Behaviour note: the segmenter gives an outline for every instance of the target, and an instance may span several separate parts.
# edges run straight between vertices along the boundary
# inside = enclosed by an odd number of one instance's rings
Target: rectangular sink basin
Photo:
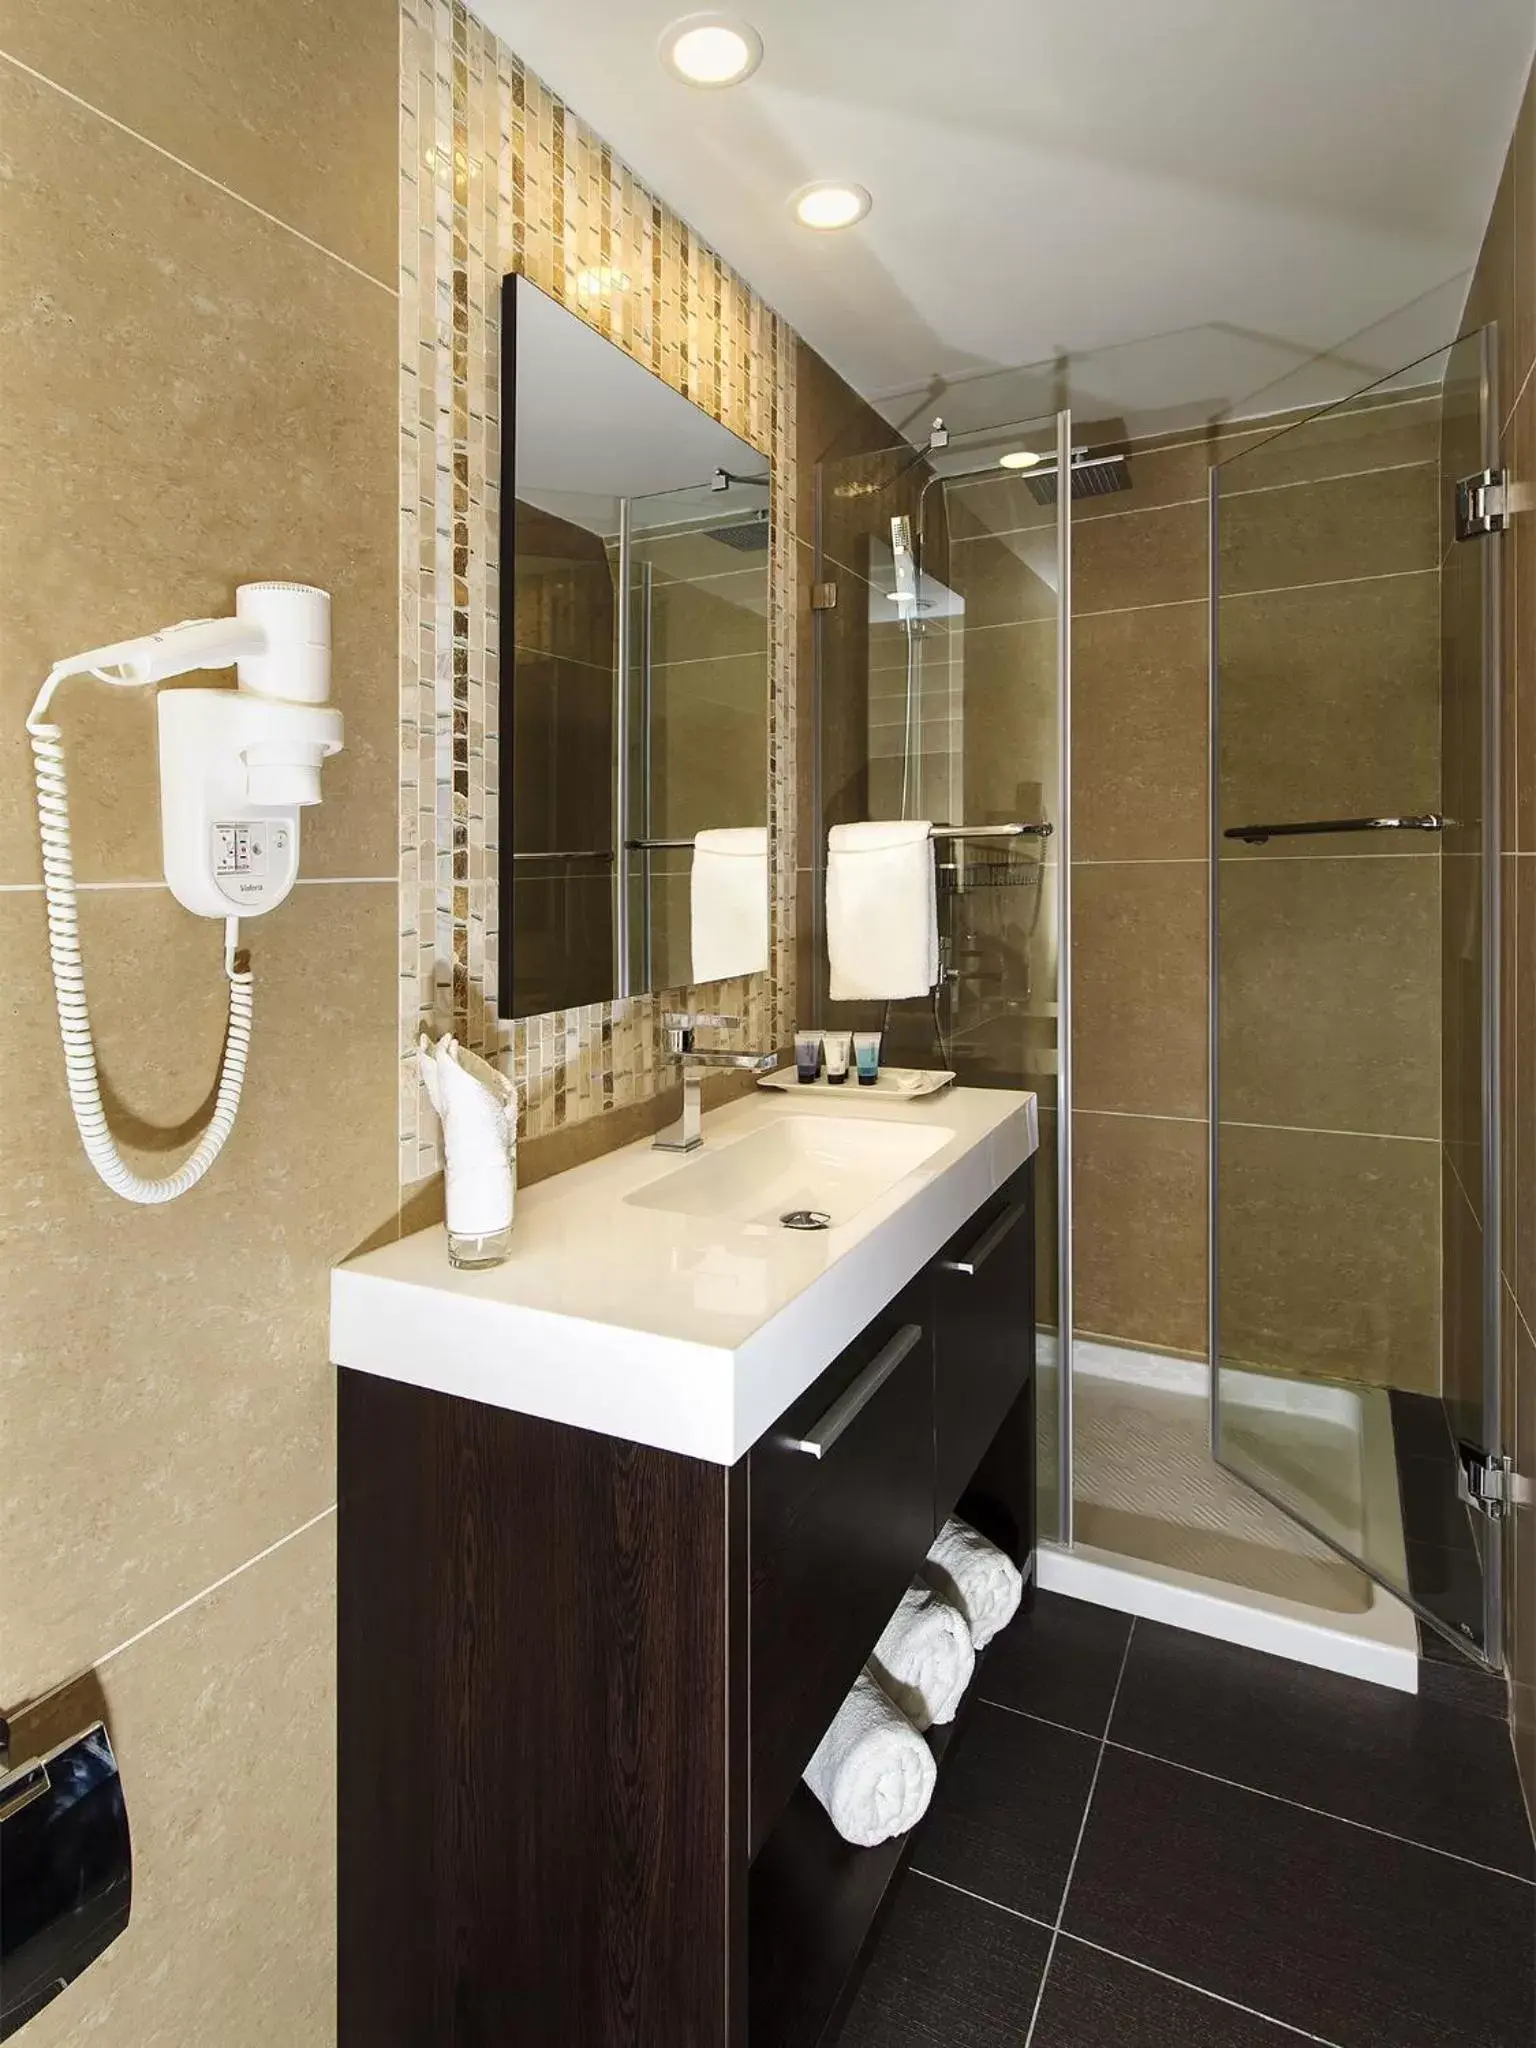
[[[955,1135],[950,1129],[929,1124],[907,1125],[893,1120],[819,1115],[782,1117],[729,1144],[704,1148],[623,1199],[630,1205],[708,1219],[725,1225],[779,1228],[785,1215],[808,1211],[827,1218],[829,1227],[842,1224],[941,1151]]]

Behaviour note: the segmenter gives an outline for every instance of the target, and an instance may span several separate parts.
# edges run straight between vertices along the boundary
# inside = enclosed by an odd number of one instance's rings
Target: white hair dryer
[[[51,955],[70,1098],[86,1154],[103,1181],[126,1200],[163,1204],[195,1186],[221,1151],[236,1118],[250,1040],[253,981],[237,951],[238,919],[268,911],[287,896],[298,874],[300,809],[320,800],[320,763],[344,744],[342,714],[327,704],[330,678],[330,597],[307,585],[273,582],[239,586],[233,619],[187,621],[144,637],[87,651],[53,666],[26,721],[34,755]],[[225,921],[225,968],[230,984],[229,1019],[214,1113],[191,1157],[174,1174],[154,1180],[134,1173],[117,1152],[102,1106],[81,964],[62,733],[45,715],[58,686],[79,674],[119,687],[151,686],[195,670],[225,667],[235,664],[239,687],[167,691],[157,699],[163,858],[167,885],[188,911]]]

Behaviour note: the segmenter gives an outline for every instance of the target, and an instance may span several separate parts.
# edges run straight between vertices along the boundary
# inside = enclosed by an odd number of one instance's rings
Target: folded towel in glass
[[[932,1751],[866,1669],[862,1672],[803,1773],[805,1783],[824,1808],[841,1837],[856,1846],[869,1847],[910,1830],[925,1814],[936,1782],[936,1766]]]
[[[870,1658],[870,1668],[899,1707],[919,1731],[952,1721],[974,1670],[975,1654],[966,1617],[946,1598],[921,1581],[908,1589]]]

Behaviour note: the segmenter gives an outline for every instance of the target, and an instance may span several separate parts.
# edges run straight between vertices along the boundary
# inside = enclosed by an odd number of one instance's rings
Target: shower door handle
[[[1439,813],[1388,816],[1246,825],[1225,829],[1223,837],[1259,846],[1274,837],[1381,831],[1443,831],[1450,821]]]

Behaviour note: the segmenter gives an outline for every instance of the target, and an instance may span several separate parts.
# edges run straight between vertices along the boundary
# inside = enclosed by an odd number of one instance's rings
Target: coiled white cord
[[[136,1204],[162,1204],[183,1195],[199,1182],[220,1153],[234,1125],[242,1091],[252,1031],[253,977],[237,958],[238,919],[230,917],[225,924],[225,969],[230,985],[228,1021],[214,1112],[194,1151],[178,1170],[160,1179],[137,1175],[121,1157],[109,1128],[102,1100],[84,985],[61,728],[43,719],[54,689],[72,669],[50,673],[26,723],[34,757],[51,960],[70,1101],[87,1158],[103,1182],[118,1195]],[[121,683],[126,678],[92,670],[104,682]]]

